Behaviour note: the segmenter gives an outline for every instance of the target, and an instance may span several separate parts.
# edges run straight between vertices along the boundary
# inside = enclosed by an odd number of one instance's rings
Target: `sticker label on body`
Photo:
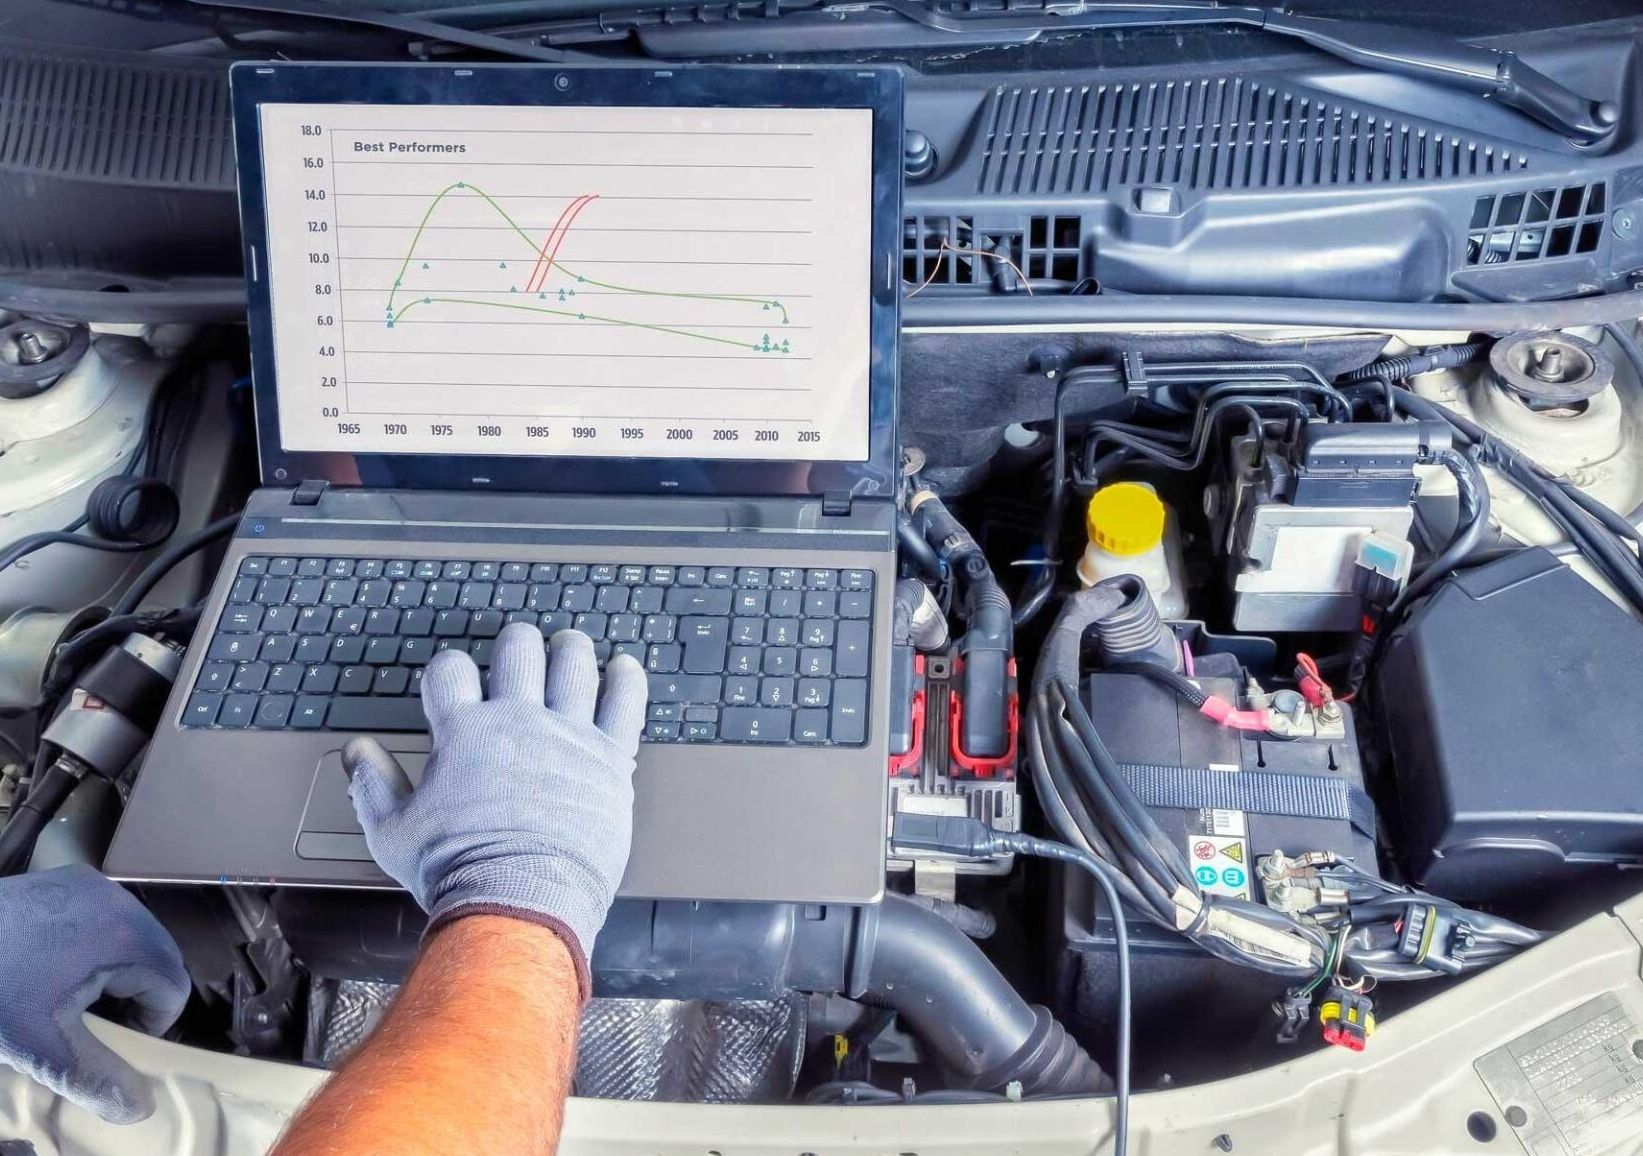
[[[1248,842],[1244,837],[1213,834],[1194,834],[1187,837],[1188,859],[1196,881],[1204,893],[1248,900],[1252,898]],[[1242,818],[1240,812],[1228,812],[1237,815]]]

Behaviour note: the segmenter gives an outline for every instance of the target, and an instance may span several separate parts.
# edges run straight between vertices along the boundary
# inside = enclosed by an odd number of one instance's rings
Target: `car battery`
[[[1097,672],[1086,677],[1083,696],[1096,729],[1168,841],[1177,847],[1202,892],[1261,903],[1292,912],[1305,911],[1314,895],[1302,876],[1262,880],[1262,863],[1269,858],[1325,851],[1351,860],[1361,870],[1377,875],[1373,808],[1365,793],[1350,707],[1338,703],[1326,719],[1294,694],[1281,692],[1276,707],[1294,706],[1295,737],[1282,740],[1219,726],[1166,686],[1133,673]],[[1188,941],[1132,912],[1127,924],[1136,960],[1134,1002],[1138,1030],[1165,1030],[1204,1017],[1206,984],[1214,989],[1214,1016],[1232,1019],[1269,1041],[1262,1022],[1277,1027],[1268,1007],[1288,982],[1216,960]],[[1111,916],[1089,882],[1080,875],[1064,878],[1058,989],[1068,1018],[1100,1030],[1112,1012],[1116,974]],[[1245,706],[1243,672],[1229,655],[1201,657],[1195,681],[1213,696]]]

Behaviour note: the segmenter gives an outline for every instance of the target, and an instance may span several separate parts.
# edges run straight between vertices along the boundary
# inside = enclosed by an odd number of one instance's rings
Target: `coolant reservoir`
[[[1173,513],[1149,485],[1123,481],[1102,488],[1090,498],[1085,516],[1089,542],[1076,568],[1086,589],[1102,579],[1124,574],[1139,575],[1164,619],[1185,619],[1187,611],[1178,528]]]

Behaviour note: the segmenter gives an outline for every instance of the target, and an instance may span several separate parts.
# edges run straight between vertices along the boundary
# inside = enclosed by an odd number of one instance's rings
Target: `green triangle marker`
[[[585,320],[586,318],[585,314],[580,312],[577,314],[578,320]]]
[[[465,181],[459,181],[455,183],[457,188],[465,188],[466,186]]]
[[[429,264],[426,262],[422,262],[421,268],[425,270],[429,269]],[[396,286],[400,282],[396,281]]]
[[[542,300],[546,300],[546,296],[545,292],[538,292],[538,298]]]
[[[431,298],[427,297],[422,298],[422,303],[427,304],[431,304]]]
[[[507,266],[505,261],[499,261],[499,268],[506,268]]]

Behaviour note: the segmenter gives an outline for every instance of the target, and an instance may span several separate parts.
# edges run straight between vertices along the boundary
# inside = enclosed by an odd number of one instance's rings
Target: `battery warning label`
[[[1249,852],[1246,838],[1215,835],[1188,835],[1187,846],[1195,878],[1204,893],[1243,899],[1252,899],[1249,869]]]

